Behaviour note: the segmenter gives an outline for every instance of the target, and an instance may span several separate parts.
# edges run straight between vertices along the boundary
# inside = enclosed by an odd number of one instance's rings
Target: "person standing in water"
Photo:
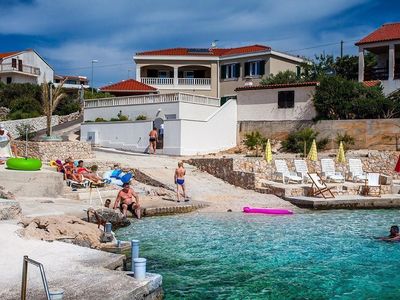
[[[178,163],[178,168],[175,170],[174,179],[175,182],[177,187],[177,202],[180,202],[180,187],[181,187],[183,194],[184,200],[185,202],[189,201],[186,197],[185,183],[185,179],[186,171],[183,165],[183,162],[181,161],[179,162]]]
[[[158,136],[157,129],[156,127],[153,127],[153,130],[150,131],[149,136],[149,153],[151,154],[153,151],[153,154],[156,154],[156,149]]]

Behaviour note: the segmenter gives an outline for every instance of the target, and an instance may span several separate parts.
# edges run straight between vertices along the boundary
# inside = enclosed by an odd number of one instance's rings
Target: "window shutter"
[[[12,68],[16,68],[17,66],[17,60],[13,58],[12,61]]]
[[[240,77],[240,63],[236,63],[238,64],[235,64],[235,77],[238,78]]]
[[[259,67],[260,72],[259,75],[261,75],[261,76],[265,74],[265,60],[262,60],[258,63],[260,64]]]
[[[248,76],[249,76],[250,72],[250,64],[251,63],[247,62],[245,64],[245,74],[243,75]]]
[[[221,79],[225,79],[226,77],[226,68],[227,66],[226,65],[222,65],[221,68]]]

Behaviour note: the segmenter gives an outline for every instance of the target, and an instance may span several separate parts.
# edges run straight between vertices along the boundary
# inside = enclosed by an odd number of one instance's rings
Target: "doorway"
[[[156,149],[163,149],[164,139],[164,120],[161,118],[156,118],[153,122],[153,127],[155,127],[157,131],[158,135],[157,146],[156,144]]]

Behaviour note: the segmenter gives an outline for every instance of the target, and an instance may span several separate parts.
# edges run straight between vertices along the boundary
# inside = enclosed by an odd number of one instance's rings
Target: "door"
[[[155,127],[157,131],[158,135],[158,137],[156,149],[163,149],[164,135],[164,120],[161,118],[156,118],[153,122],[153,127]]]

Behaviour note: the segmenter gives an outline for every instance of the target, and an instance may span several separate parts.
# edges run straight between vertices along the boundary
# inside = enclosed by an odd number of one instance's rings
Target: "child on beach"
[[[186,172],[182,161],[181,161],[179,162],[178,163],[178,167],[175,171],[174,178],[174,182],[176,183],[177,189],[177,202],[180,202],[180,191],[179,193],[180,187],[181,187],[183,194],[184,200],[185,202],[189,201],[186,197],[185,182],[185,178]]]

